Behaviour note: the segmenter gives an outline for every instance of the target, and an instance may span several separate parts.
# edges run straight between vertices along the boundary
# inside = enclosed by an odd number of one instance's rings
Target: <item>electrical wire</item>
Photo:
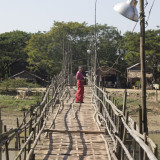
[[[149,13],[148,17],[146,21],[146,28],[148,26],[148,22],[151,14],[151,12],[155,3],[155,0],[153,0],[153,2],[149,11]]]
[[[132,31],[132,33],[133,33],[138,23],[137,21]],[[138,17],[138,19],[139,19],[139,18]]]
[[[138,23],[137,21],[132,31],[133,33]],[[148,1],[146,0],[146,2],[144,8],[146,8],[148,4]],[[139,21],[140,17],[140,15],[138,18]]]
[[[120,53],[119,55],[111,67],[106,71],[104,71],[102,70],[98,60],[98,56],[97,59],[97,63],[99,68],[101,72],[106,73],[110,71],[112,68],[113,70],[113,68],[117,63],[120,57],[123,53]]]

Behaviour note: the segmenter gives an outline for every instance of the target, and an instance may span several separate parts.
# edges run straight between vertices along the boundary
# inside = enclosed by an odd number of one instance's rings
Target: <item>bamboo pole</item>
[[[142,109],[140,105],[139,107],[139,131],[141,135],[142,133]],[[141,146],[139,146],[139,159],[141,160],[143,156],[143,149],[142,151]]]
[[[2,134],[2,126],[1,113],[1,107],[0,109],[0,135]],[[0,147],[0,160],[2,160],[2,147]],[[0,142],[2,140],[1,136],[0,137]]]
[[[24,140],[26,143],[27,137],[27,130],[25,126],[24,133]],[[24,153],[24,160],[26,160],[26,148],[25,146]],[[26,120],[24,120],[24,124],[26,124]],[[25,116],[25,111],[24,113],[24,118]]]
[[[125,88],[124,94],[123,105],[123,109],[122,110],[124,116],[126,111],[126,107],[127,95],[127,90]]]
[[[143,133],[144,137],[144,141],[147,145],[147,138],[146,133]],[[143,152],[143,160],[147,160],[147,156],[145,152]]]
[[[133,154],[133,159],[136,159],[136,142],[134,138],[133,138],[132,142]],[[136,131],[136,122],[134,122],[134,128]]]
[[[8,146],[8,142],[6,140],[5,145],[5,150],[6,160],[10,160],[9,159]],[[4,127],[4,132],[7,132],[7,129],[5,124]]]
[[[123,127],[124,128],[122,140],[122,141],[125,146],[126,136],[126,129],[127,128]],[[124,160],[124,152],[122,148],[121,153],[121,160]],[[126,123],[127,124],[128,124],[128,120],[129,114],[130,113],[126,112],[126,121],[125,119]]]

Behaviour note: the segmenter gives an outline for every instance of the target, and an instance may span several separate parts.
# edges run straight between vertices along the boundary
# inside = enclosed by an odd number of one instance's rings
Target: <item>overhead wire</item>
[[[102,70],[98,60],[98,56],[97,59],[97,63],[99,68],[101,72],[106,73],[110,71],[112,68],[113,70],[113,68],[117,63],[119,59],[123,53],[120,53],[119,55],[111,67],[108,67],[110,68],[106,71],[104,71]]]
[[[155,0],[153,0],[153,2],[149,11],[148,17],[146,21],[146,26],[147,24],[146,28],[148,26],[148,22],[151,14],[151,12],[155,3]]]
[[[113,64],[107,71],[103,71],[100,66],[98,59],[98,56],[97,59],[97,63],[99,68],[101,72],[106,73],[110,71],[117,63],[119,59],[122,54],[122,52],[117,58]],[[155,3],[155,0],[153,0],[153,2],[149,11],[149,13],[146,23],[148,27],[148,23],[151,13],[151,12]],[[138,23],[137,21],[132,31],[133,33]],[[148,1],[146,0],[145,7],[146,8],[148,4]],[[140,18],[141,17],[137,18],[140,19]]]
[[[133,28],[132,32],[134,32],[135,29],[138,23],[137,21]],[[148,4],[148,1],[146,0],[146,2],[144,8],[146,8]],[[139,21],[140,17],[139,15],[138,19]]]

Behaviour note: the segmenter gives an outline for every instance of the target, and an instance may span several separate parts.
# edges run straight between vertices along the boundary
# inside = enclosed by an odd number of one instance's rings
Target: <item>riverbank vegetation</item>
[[[0,106],[2,109],[2,111],[16,112],[28,110],[30,107],[31,106],[36,104],[40,102],[41,98],[40,96],[31,96],[27,97],[24,99],[20,97],[13,95],[6,95],[0,94]]]
[[[17,31],[7,32],[0,35],[0,75],[1,79],[6,79],[6,78],[23,70],[27,70],[45,79],[49,80],[54,75],[58,74],[62,67],[63,54],[68,52],[72,52],[72,56],[73,72],[75,73],[78,65],[83,65],[87,71],[86,63],[87,64],[88,55],[87,50],[90,49],[92,54],[94,53],[94,46],[95,42],[94,37],[94,26],[86,23],[70,22],[54,22],[54,23],[50,30],[46,32],[28,33],[21,31]],[[99,66],[106,65],[110,67],[114,67],[120,71],[120,78],[123,78],[125,81],[125,74],[126,68],[134,64],[139,62],[139,33],[131,32],[127,32],[122,35],[120,31],[116,28],[112,26],[104,25],[97,24],[97,46],[98,64]],[[152,70],[154,82],[159,82],[160,58],[160,29],[157,28],[157,30],[146,30],[146,60],[147,64]]]
[[[25,79],[9,79],[0,83],[0,107],[1,107],[3,111],[23,111],[28,109],[32,105],[36,105],[34,104],[40,103],[40,102],[42,95],[43,94],[32,93],[30,88],[36,88],[40,87],[38,84],[34,83],[27,82]],[[17,92],[19,88],[23,89],[24,88],[29,88],[26,90]]]

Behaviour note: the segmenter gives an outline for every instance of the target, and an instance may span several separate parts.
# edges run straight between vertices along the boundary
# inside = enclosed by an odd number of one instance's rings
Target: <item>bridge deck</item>
[[[75,88],[69,89],[72,97],[66,97],[64,101],[64,105],[61,106],[60,110],[57,115],[55,122],[51,129],[58,131],[56,132],[50,132],[46,138],[43,134],[40,140],[37,145],[35,151],[35,160],[51,160],[55,159],[60,160],[62,159],[75,160],[81,159],[86,160],[108,160],[108,155],[106,149],[106,147],[98,128],[94,119],[94,115],[95,111],[93,106],[91,103],[91,91],[89,87],[85,87],[85,94],[84,103],[80,104],[74,102],[75,92]],[[51,111],[49,118],[47,122],[46,129],[49,128],[50,124],[52,123],[57,111],[58,105],[52,114]],[[93,133],[82,133],[77,130],[88,131],[96,131]],[[76,132],[70,132],[62,133],[66,130],[72,131]],[[111,142],[110,138],[106,137],[109,143]]]

